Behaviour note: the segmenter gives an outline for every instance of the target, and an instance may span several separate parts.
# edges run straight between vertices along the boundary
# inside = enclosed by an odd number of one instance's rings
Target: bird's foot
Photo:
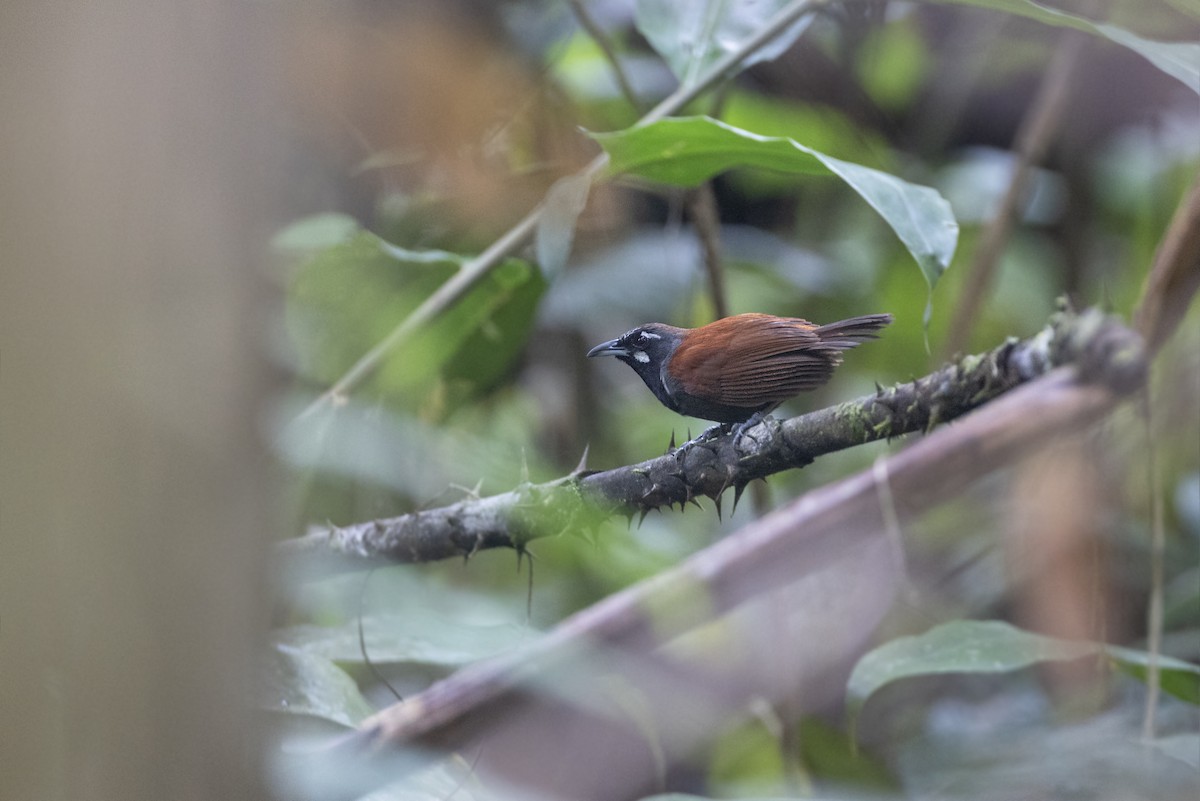
[[[714,440],[729,430],[729,424],[724,424],[718,423],[706,429],[696,437],[686,441],[672,452],[678,461],[682,462],[688,451],[697,446],[710,441]]]
[[[769,415],[759,412],[755,412],[748,420],[735,424],[731,430],[733,434],[733,443],[735,450],[739,449],[741,441],[749,430],[768,419]],[[750,437],[757,444],[758,440],[754,437]]]

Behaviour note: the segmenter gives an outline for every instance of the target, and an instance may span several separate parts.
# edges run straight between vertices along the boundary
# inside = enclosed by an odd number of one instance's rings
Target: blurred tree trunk
[[[71,4],[8,0],[0,6],[0,331],[0,489],[0,775],[5,799],[233,799],[259,797],[258,742],[250,727],[249,698],[254,642],[264,621],[262,577],[266,542],[271,538],[271,487],[256,418],[266,385],[261,361],[263,245],[272,208],[278,120],[272,119],[270,4],[209,0],[181,4],[134,0]]]

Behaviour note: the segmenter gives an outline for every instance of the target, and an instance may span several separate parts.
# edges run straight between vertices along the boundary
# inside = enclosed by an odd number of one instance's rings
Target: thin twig
[[[635,110],[642,111],[640,100],[627,76],[611,43],[604,32],[591,16],[583,0],[570,0],[570,5],[579,23],[600,49],[611,68],[620,91]]]
[[[1134,315],[1135,328],[1142,334],[1151,353],[1155,352],[1177,328],[1200,287],[1200,173],[1198,173],[1184,200],[1177,209],[1156,254],[1155,261],[1143,287],[1142,295]]]
[[[943,348],[943,355],[948,357],[964,349],[1006,244],[1026,195],[1027,187],[1034,169],[1043,159],[1062,122],[1072,80],[1086,37],[1077,31],[1066,31],[1062,35],[1033,104],[1023,122],[1016,138],[1017,161],[1011,180],[995,215],[984,230],[956,307]]]
[[[707,182],[686,193],[685,201],[688,213],[695,227],[701,247],[702,255],[716,318],[727,317],[730,313],[725,284],[720,245],[720,224],[715,195],[711,183]]]
[[[544,200],[483,252],[466,263],[378,344],[365,354],[337,381],[302,412],[297,419],[302,419],[330,403],[343,402],[349,392],[376,369],[387,354],[406,341],[420,328],[461,298],[478,282],[505,259],[526,244],[535,231],[544,209]],[[638,124],[643,125],[658,121],[676,112],[721,81],[747,57],[790,27],[798,17],[828,0],[794,0],[756,34],[710,67],[694,84],[683,85],[643,116]],[[581,171],[580,175],[595,178],[608,163],[607,154],[600,154]]]

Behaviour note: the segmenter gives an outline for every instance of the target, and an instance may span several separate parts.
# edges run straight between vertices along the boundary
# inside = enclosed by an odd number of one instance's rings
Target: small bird
[[[877,337],[877,332],[892,322],[891,314],[870,314],[819,326],[802,319],[778,317],[757,312],[727,317],[691,330],[658,323],[646,323],[589,350],[588,357],[613,356],[631,366],[663,405],[680,414],[719,422],[699,437],[705,439],[713,432],[734,423],[738,436],[788,399],[825,384],[843,360],[842,352]]]

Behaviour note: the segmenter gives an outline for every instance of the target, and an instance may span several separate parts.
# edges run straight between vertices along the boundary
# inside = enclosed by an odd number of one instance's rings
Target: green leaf
[[[1142,56],[1160,70],[1183,83],[1194,92],[1200,93],[1200,42],[1166,42],[1147,39],[1117,25],[1096,22],[1036,3],[1031,0],[931,0],[941,4],[964,5],[999,11],[1029,18],[1051,25],[1072,28],[1105,38]]]
[[[327,213],[305,217],[290,224],[273,237],[271,244],[276,251],[301,255],[342,244],[357,235],[359,228],[357,221],[348,215],[336,213]]]
[[[635,9],[635,25],[639,31],[668,64],[683,86],[694,85],[708,68],[730,53],[736,51],[747,41],[768,25],[777,14],[790,4],[787,0],[704,0],[684,3],[677,0],[639,0]],[[812,14],[806,14],[784,32],[743,59],[739,66],[742,70],[754,64],[776,58],[789,48],[811,22]]]
[[[992,673],[1014,671],[1040,662],[1070,660],[1091,656],[1106,656],[1127,672],[1142,678],[1150,658],[1147,653],[1086,641],[1068,641],[1027,632],[1000,621],[954,621],[936,627],[920,635],[898,638],[875,649],[862,657],[852,672],[847,684],[847,705],[853,718],[872,694],[887,684],[909,677],[954,673]],[[1200,667],[1165,656],[1158,657],[1163,690],[1193,703],[1200,703]]]
[[[1158,749],[1161,753],[1183,762],[1196,770],[1200,771],[1200,734],[1186,733],[1161,738],[1149,741],[1148,745]]]
[[[293,275],[288,294],[288,324],[300,358],[300,371],[319,385],[328,385],[344,374],[355,361],[384,338],[421,303],[461,267],[466,256],[439,250],[412,250],[396,246],[355,225],[350,229],[339,228],[338,218],[328,218],[320,225],[309,221],[307,239],[293,235],[290,240],[318,241],[323,230],[327,246],[310,253]],[[532,265],[512,258],[489,273],[449,309],[419,331],[408,344],[385,359],[367,386],[403,408],[425,412],[436,420],[473,395],[488,388],[508,370],[527,337],[533,318],[532,312],[546,285]],[[472,352],[468,346],[483,341],[487,346],[482,353]]]
[[[1190,703],[1200,705],[1200,667],[1178,659],[1160,654],[1157,659],[1159,671],[1160,685],[1164,691]],[[1143,681],[1146,679],[1151,657],[1150,653],[1114,646],[1103,646],[1106,653],[1123,671]]]
[[[868,202],[891,226],[917,262],[931,288],[948,267],[957,243],[958,225],[946,200],[934,189],[909,183],[896,176],[832,157],[786,137],[765,137],[706,117],[674,118],[613,133],[591,134],[610,156],[610,171],[637,175],[651,180],[683,186],[695,186],[724,171],[736,167],[755,167],[796,174],[837,175]]]
[[[350,676],[327,659],[287,645],[274,645],[267,654],[259,689],[259,707],[268,711],[319,718],[347,727],[354,727],[374,711]]]

